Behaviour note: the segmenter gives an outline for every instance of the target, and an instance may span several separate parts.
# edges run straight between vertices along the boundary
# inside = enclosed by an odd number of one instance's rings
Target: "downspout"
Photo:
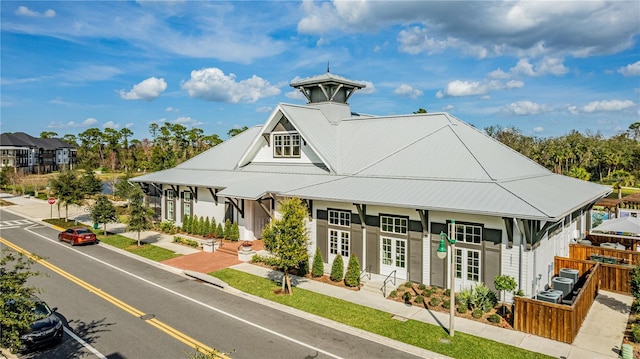
[[[518,287],[522,289],[522,281],[523,261],[523,240],[524,238],[526,243],[526,239],[523,231],[518,224],[518,220],[514,219],[514,223],[517,229],[520,234],[519,249],[519,268],[518,283]]]

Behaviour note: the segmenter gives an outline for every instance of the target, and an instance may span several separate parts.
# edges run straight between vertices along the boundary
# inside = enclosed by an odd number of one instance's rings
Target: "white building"
[[[553,272],[553,256],[568,256],[570,241],[583,237],[588,227],[590,207],[611,190],[607,187],[555,174],[447,113],[435,113],[377,117],[352,112],[347,102],[350,96],[366,85],[328,73],[318,76],[291,83],[310,100],[306,106],[279,103],[263,125],[254,127],[174,168],[138,177],[132,180],[159,189],[162,194],[162,218],[180,223],[185,215],[210,216],[220,222],[228,218],[239,224],[241,241],[259,238],[264,227],[277,212],[279,199],[296,196],[304,200],[309,210],[310,256],[319,248],[328,269],[336,255],[356,255],[362,267],[384,277],[394,272],[398,278],[447,288],[448,261],[439,259],[436,254],[442,231],[457,239],[455,275],[458,289],[482,282],[493,288],[493,278],[502,274],[513,276],[525,293],[532,294],[550,283]],[[455,220],[455,233],[450,220]]]

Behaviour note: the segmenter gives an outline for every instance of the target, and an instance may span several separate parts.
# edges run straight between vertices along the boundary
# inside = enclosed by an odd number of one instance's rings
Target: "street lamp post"
[[[450,316],[449,331],[450,337],[454,337],[454,328],[455,306],[455,277],[454,273],[455,267],[455,259],[456,229],[455,220],[451,220],[451,224],[453,228],[453,238],[450,238],[448,235],[441,231],[440,236],[440,241],[439,246],[437,250],[437,254],[438,258],[443,259],[447,258],[447,249],[445,241],[451,246],[451,259],[449,263],[450,271],[449,270],[450,284]]]

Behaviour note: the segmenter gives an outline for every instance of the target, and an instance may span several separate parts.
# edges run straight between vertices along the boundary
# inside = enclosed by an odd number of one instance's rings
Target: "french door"
[[[407,243],[406,239],[402,239],[389,237],[381,237],[381,252],[380,275],[388,275],[395,270],[397,278],[403,279],[407,279]]]
[[[467,248],[456,248],[454,273],[455,277],[455,283],[456,291],[472,287],[480,282],[481,270],[481,251]]]

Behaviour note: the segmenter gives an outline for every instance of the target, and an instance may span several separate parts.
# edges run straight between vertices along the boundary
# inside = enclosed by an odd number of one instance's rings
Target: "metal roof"
[[[327,117],[328,111],[322,111],[315,107],[279,104],[263,127],[257,126],[244,132],[173,169],[138,177],[135,181],[194,185],[221,188],[220,196],[257,199],[268,193],[343,202],[480,214],[528,219],[557,220],[596,201],[611,191],[609,187],[555,174],[473,127],[446,113],[437,113],[379,117],[348,117],[333,123]],[[279,117],[279,110],[290,121],[310,147],[325,163],[330,173],[322,166],[291,164],[251,163],[255,150],[264,140],[262,135]]]

